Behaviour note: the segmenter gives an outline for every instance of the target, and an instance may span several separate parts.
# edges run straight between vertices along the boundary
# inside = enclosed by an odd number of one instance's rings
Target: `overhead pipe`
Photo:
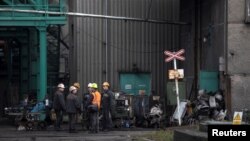
[[[105,15],[91,14],[82,13],[70,12],[58,12],[50,11],[32,10],[15,9],[7,8],[0,8],[0,12],[12,12],[29,13],[46,14],[56,15],[60,15],[77,16],[82,17],[99,18],[105,19],[118,20],[130,21],[141,22],[153,23],[160,24],[164,24],[181,25],[190,25],[191,23],[175,21],[167,20],[156,20],[152,19],[134,18],[130,17],[112,16]]]

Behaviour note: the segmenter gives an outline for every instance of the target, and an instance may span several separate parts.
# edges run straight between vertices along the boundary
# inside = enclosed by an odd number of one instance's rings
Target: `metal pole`
[[[181,124],[180,110],[179,92],[178,81],[178,78],[175,78],[176,93],[177,100],[177,104],[178,116],[178,122],[180,126]],[[174,61],[174,69],[177,70],[177,63],[175,58]]]
[[[108,81],[108,19],[105,19],[105,38],[106,46],[105,50],[106,48],[105,53],[105,68],[106,72],[105,77],[105,81]],[[108,13],[108,2],[109,1],[105,0],[105,8],[106,6],[105,12],[107,16]]]

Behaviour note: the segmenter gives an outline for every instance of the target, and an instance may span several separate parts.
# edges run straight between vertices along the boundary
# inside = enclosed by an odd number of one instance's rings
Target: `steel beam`
[[[44,26],[41,26],[43,27],[37,27],[39,32],[39,49],[40,53],[39,60],[39,70],[38,85],[37,100],[40,101],[44,100],[45,96],[47,93],[47,49],[46,28],[48,27]]]

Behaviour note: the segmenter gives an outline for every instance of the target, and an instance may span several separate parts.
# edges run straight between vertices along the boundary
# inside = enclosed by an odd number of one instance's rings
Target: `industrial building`
[[[138,95],[140,91],[145,91],[148,96],[152,94],[161,96],[161,101],[168,105],[176,105],[174,80],[168,80],[168,70],[173,68],[173,62],[165,62],[164,51],[177,51],[185,48],[185,61],[177,61],[177,67],[184,70],[184,79],[179,80],[180,95],[181,99],[188,99],[195,98],[198,90],[203,88],[213,91],[222,90],[226,99],[226,106],[229,111],[239,110],[243,108],[249,108],[249,88],[248,83],[249,79],[248,56],[249,33],[247,8],[249,8],[249,0],[135,0],[76,0],[72,1],[58,0],[51,1],[47,0],[1,0],[0,8],[6,8],[62,12],[66,11],[100,15],[108,15],[116,17],[129,17],[145,19],[143,22],[133,21],[124,19],[117,20],[111,19],[74,16],[28,13],[24,13],[9,11],[0,11],[0,76],[0,99],[1,107],[18,103],[23,94],[34,93],[38,100],[43,100],[46,94],[52,95],[58,82],[64,82],[67,86],[78,81],[81,85],[80,93],[86,92],[88,82],[96,82],[100,85],[105,81],[110,81],[113,90],[117,92],[122,91],[132,95]],[[158,21],[165,21],[164,23],[156,22],[147,22],[151,19]],[[66,51],[68,55],[61,55]],[[64,31],[60,30],[63,24]]]

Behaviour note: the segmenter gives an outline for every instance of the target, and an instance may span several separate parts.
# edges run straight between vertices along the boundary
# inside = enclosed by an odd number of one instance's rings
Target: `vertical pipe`
[[[38,89],[40,90],[38,94],[37,95],[37,100],[40,101],[44,99],[47,92],[47,50],[46,31],[46,27],[38,27],[39,33],[39,41],[40,57],[40,66],[39,70],[40,74],[39,80],[38,80],[40,84],[40,87]]]
[[[228,0],[224,0],[224,52],[225,66],[225,72],[227,75],[228,72],[228,68],[227,66],[228,64],[227,65],[228,61],[227,53],[228,55],[227,50],[228,52],[227,47],[227,43],[228,45],[227,40],[227,31],[228,25],[227,18],[228,14],[227,16],[228,13],[227,12]]]
[[[10,40],[8,47],[8,54],[7,52],[8,60],[8,64],[7,68],[8,72],[7,90],[6,95],[7,93],[6,99],[7,97],[7,104],[13,104],[12,101],[12,87],[11,89],[12,85],[11,81],[12,77],[12,73],[13,69],[12,64],[13,63],[12,58],[12,50],[13,44],[12,46],[13,40]]]
[[[194,48],[194,85],[195,95],[196,95],[198,87],[198,77],[200,76],[198,76],[200,65],[200,61],[199,63],[200,57],[198,56],[200,56],[199,52],[200,44],[200,4],[201,6],[200,0],[195,0],[195,19],[194,23],[195,23],[193,28],[194,28],[195,43]]]
[[[226,109],[228,109],[228,114],[231,115],[232,115],[231,102],[231,80],[229,75],[228,74],[228,0],[224,0],[224,58],[225,64],[224,81],[225,94],[226,104]]]
[[[57,72],[59,72],[59,75],[58,73],[57,78],[60,74],[60,54],[61,56],[60,52],[61,54],[60,50],[61,46],[60,42],[61,38],[60,39],[61,31],[61,26],[59,25],[57,25],[58,31],[57,38],[58,36],[57,42],[57,46],[58,44],[57,49],[57,60],[58,58],[57,62],[58,66],[57,67]]]
[[[109,45],[108,40],[108,19],[106,19],[105,22],[105,35],[106,33],[105,38],[106,46],[105,50],[106,48],[105,53],[105,70],[106,72],[105,77],[105,81],[108,81],[108,43]],[[105,14],[108,15],[108,0],[105,0]]]

